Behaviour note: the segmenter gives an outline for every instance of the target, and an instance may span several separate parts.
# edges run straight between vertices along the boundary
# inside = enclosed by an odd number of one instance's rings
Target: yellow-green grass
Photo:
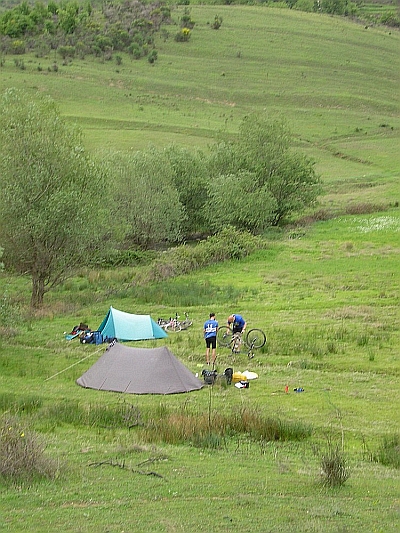
[[[159,58],[153,66],[144,60],[135,62],[122,53],[122,65],[88,57],[83,60],[75,59],[67,66],[63,66],[60,59],[52,55],[46,58],[20,56],[25,65],[25,70],[16,69],[11,56],[5,56],[0,88],[15,85],[48,93],[60,104],[62,113],[82,126],[88,148],[142,149],[150,143],[165,145],[171,142],[206,149],[218,132],[235,133],[244,115],[252,111],[265,111],[273,117],[284,116],[288,121],[301,148],[311,152],[324,175],[347,176],[349,172],[357,175],[374,174],[399,168],[398,142],[399,136],[400,37],[398,32],[382,27],[368,28],[345,19],[271,8],[247,6],[191,6],[191,15],[196,23],[189,43],[176,43],[173,38],[178,26],[167,26],[170,36],[166,41],[157,37]],[[215,31],[209,27],[216,13],[223,17],[222,29]],[[55,58],[60,66],[58,72],[48,72]],[[173,12],[176,20],[182,15],[184,7],[180,6]],[[343,158],[348,165],[340,165]]]

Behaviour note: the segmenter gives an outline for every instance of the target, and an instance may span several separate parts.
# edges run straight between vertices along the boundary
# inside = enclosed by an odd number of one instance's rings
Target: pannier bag
[[[224,375],[226,379],[227,384],[229,385],[232,383],[233,373],[233,368],[229,368],[231,367],[227,368],[226,368],[224,372]]]
[[[94,331],[93,334],[94,343],[97,345],[102,344],[103,342],[103,337],[100,331]]]
[[[202,372],[202,373],[205,383],[211,385],[215,383],[217,376],[217,372],[214,370],[208,370],[204,369]]]

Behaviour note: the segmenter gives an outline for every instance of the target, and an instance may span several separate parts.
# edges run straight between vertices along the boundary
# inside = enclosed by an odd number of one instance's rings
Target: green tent
[[[131,341],[153,339],[159,339],[167,337],[167,333],[148,315],[137,315],[117,310],[111,306],[107,314],[98,329],[102,336],[104,341],[108,339],[116,339],[119,341]]]

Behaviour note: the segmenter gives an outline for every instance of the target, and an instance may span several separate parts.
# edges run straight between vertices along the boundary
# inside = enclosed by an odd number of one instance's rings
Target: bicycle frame
[[[217,340],[220,345],[230,348],[232,355],[240,352],[242,346],[244,345],[248,348],[247,355],[250,360],[255,355],[254,350],[263,347],[266,341],[266,334],[260,329],[254,328],[250,330],[243,336],[243,332],[237,332],[233,333],[231,327],[225,326],[221,326],[217,331]]]

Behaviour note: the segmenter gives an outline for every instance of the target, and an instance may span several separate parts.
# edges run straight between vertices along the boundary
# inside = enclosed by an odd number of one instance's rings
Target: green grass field
[[[175,143],[206,149],[214,140],[217,132],[235,133],[244,114],[257,110],[266,110],[272,117],[283,116],[287,119],[300,146],[316,159],[321,173],[337,178],[381,174],[399,167],[399,88],[400,84],[399,33],[383,27],[368,28],[345,19],[271,8],[234,6],[191,6],[191,15],[196,24],[189,43],[176,43],[173,39],[177,26],[167,26],[168,40],[159,37],[156,43],[160,56],[154,65],[124,57],[119,67],[114,60],[105,63],[89,58],[83,60],[75,59],[65,67],[57,55],[41,58],[21,56],[26,70],[18,69],[14,64],[14,57],[6,56],[1,72],[0,89],[13,85],[49,93],[60,104],[63,114],[82,126],[88,148],[142,149],[152,143],[159,145]],[[211,30],[210,23],[217,13],[224,19],[219,31]],[[185,9],[182,5],[172,12],[177,22]],[[59,63],[59,72],[48,72],[55,60]]]
[[[88,149],[142,149],[150,143],[163,146],[172,142],[206,149],[220,130],[232,135],[247,112],[266,109],[274,116],[286,116],[295,135],[297,146],[315,157],[325,187],[320,206],[341,214],[336,218],[272,235],[267,247],[244,260],[227,262],[168,281],[152,290],[149,302],[138,297],[131,283],[136,269],[78,272],[76,277],[49,294],[41,314],[28,315],[30,280],[0,275],[1,317],[6,317],[8,300],[21,307],[14,324],[0,324],[0,402],[5,417],[17,412],[25,426],[37,431],[45,443],[47,454],[58,462],[58,476],[52,480],[14,486],[0,483],[0,531],[99,533],[229,531],[286,533],[295,530],[317,533],[397,532],[400,516],[399,469],[374,460],[384,438],[399,434],[400,278],[398,272],[400,221],[399,207],[399,33],[382,28],[367,28],[342,19],[261,7],[192,6],[192,17],[197,22],[190,43],[159,42],[159,58],[154,66],[124,57],[122,65],[76,60],[56,73],[46,71],[54,58],[25,58],[25,70],[17,69],[9,56],[0,70],[0,89],[14,85],[51,94],[59,102],[63,114],[81,125]],[[267,334],[267,344],[251,361],[243,354],[232,357],[227,349],[218,349],[217,368],[220,373],[228,366],[259,373],[247,390],[215,385],[194,393],[166,396],[129,396],[82,389],[74,381],[95,362],[105,348],[65,341],[63,333],[82,320],[95,330],[110,306],[129,312],[150,314],[155,318],[188,311],[194,322],[193,328],[162,340],[194,373],[202,370],[206,356],[201,327],[212,309],[222,323],[231,312],[242,312],[251,327],[261,327]],[[112,412],[123,407],[147,420],[158,413],[176,419],[191,415],[193,420],[254,410],[261,415],[312,427],[311,436],[301,440],[253,440],[248,433],[228,434],[214,446],[146,441],[143,428],[74,419],[74,413]],[[341,447],[351,476],[342,487],[328,488],[320,484],[321,456],[331,443]],[[383,205],[388,209],[368,214],[342,215],[348,206]],[[220,31],[212,31],[208,25],[216,13],[224,18]],[[303,386],[301,395],[292,391]],[[159,345],[149,341],[139,345]]]

